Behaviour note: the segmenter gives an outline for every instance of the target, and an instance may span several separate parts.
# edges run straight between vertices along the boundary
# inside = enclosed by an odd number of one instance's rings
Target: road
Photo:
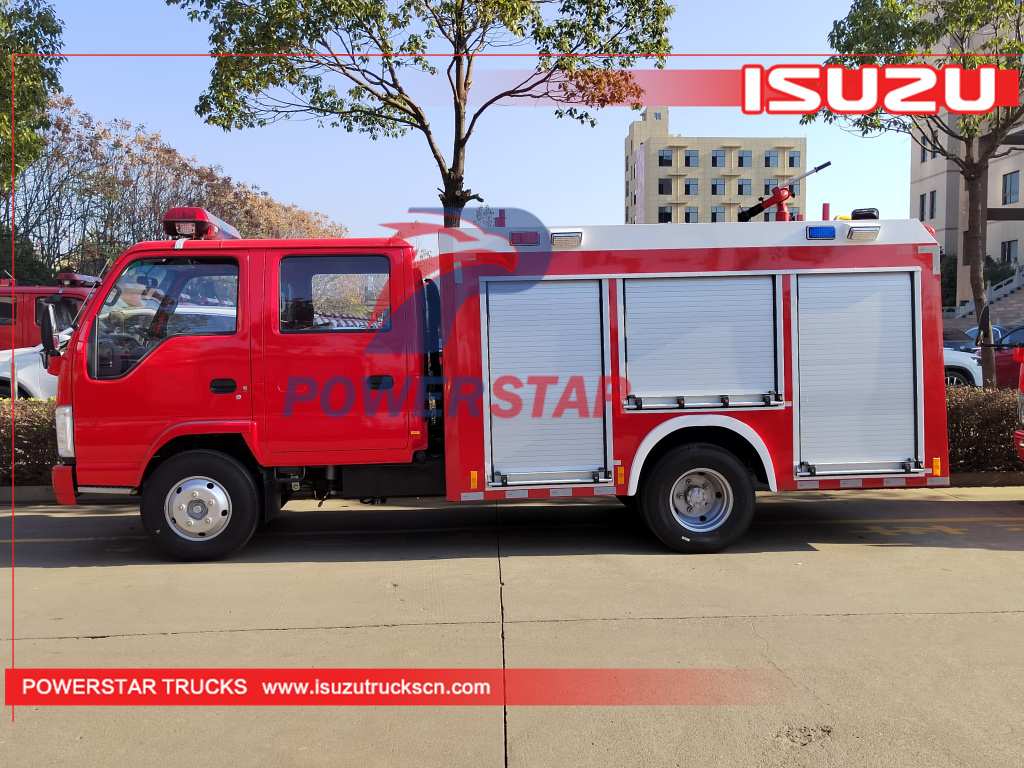
[[[716,555],[684,556],[668,552],[614,499],[550,507],[544,503],[470,507],[429,501],[374,508],[346,502],[298,502],[230,561],[204,564],[169,563],[148,543],[133,506],[17,507],[14,518],[13,611],[9,588],[0,599],[0,615],[13,617],[14,662],[17,667],[580,668],[765,669],[783,675],[792,693],[785,702],[759,706],[439,707],[17,707],[0,717],[0,765],[23,766],[494,766],[900,766],[1008,766],[1020,763],[1024,742],[1024,488],[887,490],[761,495],[755,525],[740,544]],[[0,559],[10,575],[10,513],[0,524]],[[4,648],[11,648],[11,627],[4,619]]]

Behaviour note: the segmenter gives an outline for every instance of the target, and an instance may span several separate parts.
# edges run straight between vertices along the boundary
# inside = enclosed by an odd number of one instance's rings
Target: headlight
[[[74,444],[73,427],[72,406],[60,406],[56,408],[55,418],[56,424],[57,445],[59,456],[66,458],[74,457]]]

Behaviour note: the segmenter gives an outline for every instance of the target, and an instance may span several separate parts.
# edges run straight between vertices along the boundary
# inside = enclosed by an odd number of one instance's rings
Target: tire
[[[650,530],[668,547],[683,553],[708,553],[718,551],[739,539],[749,527],[754,514],[755,496],[752,481],[746,468],[733,454],[715,445],[696,443],[674,448],[660,459],[646,477],[641,491],[643,516]]]
[[[962,386],[973,386],[973,382],[962,372],[954,369],[945,369],[945,382],[947,387]]]
[[[11,388],[10,383],[6,381],[2,381],[0,384],[0,399],[11,399]]]
[[[256,483],[250,472],[236,459],[224,453],[208,450],[193,450],[172,457],[158,467],[144,485],[141,502],[141,516],[144,527],[155,544],[166,553],[181,560],[198,561],[221,559],[239,550],[252,536],[259,518],[260,498]]]

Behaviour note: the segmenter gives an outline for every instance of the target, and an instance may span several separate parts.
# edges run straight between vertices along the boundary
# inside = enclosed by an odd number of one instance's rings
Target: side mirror
[[[54,331],[56,324],[55,309],[53,304],[47,303],[41,319],[41,340],[43,348],[43,364],[48,371],[50,367],[50,360],[55,357],[59,357],[58,345],[59,341],[57,336]]]

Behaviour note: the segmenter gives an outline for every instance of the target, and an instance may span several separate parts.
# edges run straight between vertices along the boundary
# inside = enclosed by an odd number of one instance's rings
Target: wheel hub
[[[189,541],[199,541],[213,538],[225,530],[231,518],[231,499],[225,488],[210,477],[194,476],[185,479],[171,489],[166,498],[164,506],[165,518],[176,534]]]
[[[732,487],[725,477],[714,470],[703,468],[688,471],[678,478],[671,491],[671,503],[673,515],[681,526],[690,531],[701,533],[713,531],[723,525],[732,512],[734,501]]]

